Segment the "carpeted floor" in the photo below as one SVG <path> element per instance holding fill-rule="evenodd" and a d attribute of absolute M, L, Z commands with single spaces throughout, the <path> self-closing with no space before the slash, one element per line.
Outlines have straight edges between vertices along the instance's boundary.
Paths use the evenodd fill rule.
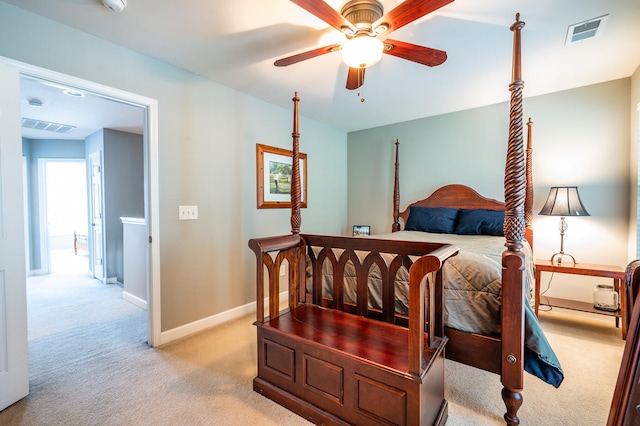
<path fill-rule="evenodd" d="M 255 329 L 252 325 L 253 316 L 244 317 L 156 349 L 149 348 L 146 342 L 147 312 L 121 299 L 120 286 L 102 284 L 87 277 L 85 273 L 62 269 L 46 277 L 29 277 L 28 284 L 30 395 L 0 413 L 0 425 L 308 425 L 305 420 L 252 391 L 252 379 L 256 373 Z M 527 374 L 525 378 L 524 403 L 519 414 L 523 425 L 604 425 L 606 420 L 624 344 L 611 319 L 582 318 L 554 311 L 540 314 L 542 325 L 562 364 L 566 375 L 564 383 L 556 389 Z M 464 365 L 446 361 L 446 396 L 450 405 L 448 425 L 502 425 L 503 404 L 501 398 L 499 377 Z"/>

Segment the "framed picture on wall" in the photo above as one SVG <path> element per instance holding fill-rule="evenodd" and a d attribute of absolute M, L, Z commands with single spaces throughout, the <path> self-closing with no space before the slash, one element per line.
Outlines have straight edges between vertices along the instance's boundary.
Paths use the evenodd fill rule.
<path fill-rule="evenodd" d="M 370 234 L 370 226 L 368 225 L 354 225 L 353 228 L 353 236 L 369 236 Z"/>
<path fill-rule="evenodd" d="M 257 208 L 291 208 L 292 158 L 293 153 L 289 150 L 258 144 L 256 144 L 257 195 Z M 299 152 L 300 187 L 301 185 L 301 208 L 307 208 L 307 155 Z"/>

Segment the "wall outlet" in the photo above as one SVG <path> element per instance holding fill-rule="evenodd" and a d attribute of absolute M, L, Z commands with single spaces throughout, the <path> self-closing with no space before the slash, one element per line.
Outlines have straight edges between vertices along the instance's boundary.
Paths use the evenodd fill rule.
<path fill-rule="evenodd" d="M 280 276 L 284 276 L 286 273 L 286 269 L 285 265 L 281 265 L 280 268 Z"/>
<path fill-rule="evenodd" d="M 179 206 L 179 220 L 193 220 L 198 219 L 198 206 Z"/>

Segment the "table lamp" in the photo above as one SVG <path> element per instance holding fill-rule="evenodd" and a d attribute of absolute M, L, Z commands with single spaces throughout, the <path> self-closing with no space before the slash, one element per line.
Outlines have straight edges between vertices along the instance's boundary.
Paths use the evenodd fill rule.
<path fill-rule="evenodd" d="M 589 216 L 579 197 L 578 188 L 575 186 L 563 186 L 559 187 L 551 187 L 548 197 L 543 207 L 539 213 L 541 215 L 560 216 L 560 222 L 559 226 L 560 234 L 560 251 L 554 254 L 551 258 L 552 264 L 557 258 L 557 264 L 561 264 L 563 256 L 567 256 L 571 258 L 574 264 L 576 263 L 575 259 L 572 255 L 564 253 L 563 244 L 564 234 L 568 226 L 565 220 L 565 216 Z"/>

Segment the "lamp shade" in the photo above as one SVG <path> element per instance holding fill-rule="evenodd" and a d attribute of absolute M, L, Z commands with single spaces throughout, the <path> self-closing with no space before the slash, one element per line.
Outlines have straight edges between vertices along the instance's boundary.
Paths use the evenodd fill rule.
<path fill-rule="evenodd" d="M 564 186 L 560 187 L 551 187 L 548 197 L 543 207 L 539 213 L 540 215 L 563 216 L 590 216 L 582 203 L 576 186 Z"/>
<path fill-rule="evenodd" d="M 351 68 L 366 68 L 375 64 L 381 59 L 384 46 L 381 40 L 367 35 L 359 35 L 347 41 L 342 48 L 343 61 Z"/>

